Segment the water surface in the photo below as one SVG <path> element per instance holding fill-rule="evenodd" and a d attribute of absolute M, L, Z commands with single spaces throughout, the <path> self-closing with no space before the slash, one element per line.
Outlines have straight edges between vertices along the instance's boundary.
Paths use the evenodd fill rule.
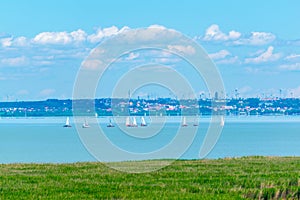
<path fill-rule="evenodd" d="M 48 162 L 54 163 L 92 161 L 97 161 L 86 149 L 82 143 L 74 125 L 72 128 L 62 128 L 65 118 L 58 117 L 56 118 L 4 118 L 0 119 L 0 163 L 33 162 L 43 163 Z M 282 116 L 269 116 L 265 117 L 259 116 L 250 117 L 246 116 L 240 117 L 227 117 L 222 133 L 216 145 L 206 158 L 215 158 L 234 157 L 258 155 L 267 156 L 300 156 L 300 117 Z M 180 117 L 171 117 L 167 119 L 165 125 L 160 129 L 157 124 L 153 123 L 147 127 L 138 127 L 126 134 L 121 130 L 127 127 L 106 128 L 108 118 L 105 117 L 96 119 L 110 140 L 114 144 L 120 148 L 130 152 L 143 153 L 151 152 L 161 148 L 172 141 L 180 127 Z M 202 117 L 199 124 L 197 134 L 188 150 L 183 154 L 181 158 L 188 159 L 197 159 L 204 138 L 210 121 L 209 117 Z M 97 131 L 98 124 L 90 124 L 91 128 L 83 130 L 89 134 Z M 193 118 L 188 119 L 189 126 L 184 129 L 187 135 L 192 130 Z M 144 137 L 135 137 L 134 133 L 144 135 Z M 145 120 L 150 122 L 150 118 Z M 72 118 L 71 123 L 74 123 Z"/>

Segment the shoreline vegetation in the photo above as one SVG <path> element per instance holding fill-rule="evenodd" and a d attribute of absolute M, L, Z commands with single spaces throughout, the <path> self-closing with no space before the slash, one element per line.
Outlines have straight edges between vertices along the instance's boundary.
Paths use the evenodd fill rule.
<path fill-rule="evenodd" d="M 246 199 L 300 199 L 300 157 L 271 157 L 251 156 L 253 157 L 229 158 L 210 160 L 179 160 L 175 161 L 170 165 L 159 170 L 147 173 L 126 173 L 115 170 L 102 163 L 97 162 L 81 163 L 59 164 L 0 164 L 0 199 Z M 151 165 L 159 165 L 165 160 L 151 160 L 147 161 L 136 161 L 113 163 L 122 167 L 139 165 L 143 162 L 144 166 Z"/>

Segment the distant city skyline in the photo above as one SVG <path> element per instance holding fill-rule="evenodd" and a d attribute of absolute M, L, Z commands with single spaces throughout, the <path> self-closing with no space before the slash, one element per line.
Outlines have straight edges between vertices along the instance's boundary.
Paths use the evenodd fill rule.
<path fill-rule="evenodd" d="M 46 1 L 42 2 L 35 0 L 27 2 L 13 0 L 0 3 L 1 10 L 0 15 L 0 101 L 31 100 L 41 100 L 51 98 L 65 99 L 72 98 L 73 85 L 82 62 L 93 48 L 106 39 L 127 29 L 154 27 L 175 29 L 193 39 L 203 47 L 218 68 L 223 79 L 227 97 L 239 97 L 300 97 L 300 32 L 298 19 L 300 18 L 300 2 L 296 0 L 290 0 L 282 2 L 254 1 L 241 2 L 237 0 L 200 2 L 196 1 L 175 2 L 171 1 L 160 1 L 142 2 L 130 0 L 125 2 L 113 1 L 56 1 Z M 151 53 L 150 57 L 142 52 L 133 52 L 125 56 L 105 77 L 107 88 L 97 91 L 96 98 L 109 97 L 114 82 L 108 82 L 114 79 L 111 75 L 121 76 L 124 71 L 122 67 L 150 61 L 172 67 L 182 74 L 189 74 L 188 67 L 177 58 L 166 54 Z M 141 89 L 132 94 L 136 96 L 150 96 L 175 97 L 167 88 L 154 90 L 150 87 Z M 196 96 L 209 95 L 204 83 L 191 75 L 187 75 L 187 79 L 193 83 Z M 183 92 L 181 98 L 191 95 Z"/>

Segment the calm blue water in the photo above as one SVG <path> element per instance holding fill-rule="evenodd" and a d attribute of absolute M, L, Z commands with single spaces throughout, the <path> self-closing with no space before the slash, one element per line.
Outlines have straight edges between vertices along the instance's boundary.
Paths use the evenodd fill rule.
<path fill-rule="evenodd" d="M 33 162 L 52 162 L 56 163 L 69 162 L 97 161 L 86 149 L 82 143 L 74 125 L 72 128 L 62 128 L 66 118 L 4 118 L 0 119 L 0 163 Z M 266 117 L 257 116 L 253 117 L 227 117 L 226 122 L 221 135 L 217 143 L 207 158 L 214 158 L 235 157 L 255 155 L 272 156 L 300 156 L 300 117 L 272 116 Z M 160 130 L 154 123 L 147 127 L 130 128 L 130 134 L 125 134 L 120 128 L 127 129 L 125 127 L 106 128 L 107 118 L 97 118 L 98 122 L 111 142 L 120 148 L 130 152 L 147 153 L 162 148 L 174 138 L 180 125 L 180 118 L 174 117 L 168 119 L 164 127 Z M 197 159 L 211 118 L 201 118 L 198 128 L 197 134 L 187 151 L 183 154 L 181 158 L 188 159 Z M 88 136 L 97 137 L 97 124 L 90 124 L 92 128 L 81 130 Z M 188 134 L 194 127 L 190 126 L 183 130 Z M 137 134 L 145 134 L 145 138 L 139 138 L 133 137 Z M 155 130 L 158 134 L 154 135 Z M 189 123 L 192 124 L 191 118 Z"/>

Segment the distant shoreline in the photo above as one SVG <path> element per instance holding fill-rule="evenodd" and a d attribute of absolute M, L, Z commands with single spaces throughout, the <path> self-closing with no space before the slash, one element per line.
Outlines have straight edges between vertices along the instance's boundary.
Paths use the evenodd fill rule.
<path fill-rule="evenodd" d="M 180 158 L 176 159 L 166 158 L 153 159 L 137 160 L 132 160 L 112 161 L 86 161 L 66 162 L 25 162 L 5 163 L 1 163 L 1 159 L 0 162 L 0 166 L 3 165 L 66 165 L 81 164 L 79 163 L 85 164 L 89 164 L 87 163 L 94 164 L 100 163 L 103 164 L 112 164 L 133 163 L 154 162 L 165 162 L 163 161 L 174 162 L 178 161 L 181 162 L 203 162 L 208 161 L 229 160 L 245 160 L 250 159 L 248 160 L 263 159 L 275 159 L 273 160 L 280 159 L 299 159 L 300 162 L 300 156 L 288 156 L 284 155 L 284 156 L 277 155 L 267 156 L 257 155 L 253 155 L 251 156 L 236 156 L 228 157 L 216 158 L 190 159 Z"/>
<path fill-rule="evenodd" d="M 288 115 L 300 115 L 300 98 L 274 98 L 270 99 L 250 98 L 216 99 L 183 99 L 181 100 L 168 98 L 146 99 L 125 99 L 127 98 L 119 99 L 104 98 L 100 99 L 83 99 L 75 100 L 65 99 L 67 100 L 50 99 L 43 101 L 27 101 L 5 102 L 0 102 L 0 117 L 39 117 L 78 116 L 194 116 L 199 115 L 203 116 L 220 115 L 235 116 L 248 115 L 252 116 L 261 115 L 265 116 Z"/>

